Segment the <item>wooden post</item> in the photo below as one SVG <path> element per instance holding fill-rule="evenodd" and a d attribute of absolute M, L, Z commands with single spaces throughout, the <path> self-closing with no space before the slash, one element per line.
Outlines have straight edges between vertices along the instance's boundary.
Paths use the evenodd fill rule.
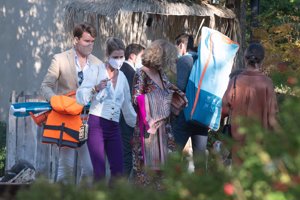
<path fill-rule="evenodd" d="M 14 164 L 20 160 L 25 160 L 32 164 L 35 167 L 37 175 L 41 175 L 51 179 L 52 176 L 51 165 L 54 159 L 52 158 L 57 154 L 52 153 L 50 145 L 46 144 L 42 144 L 41 139 L 43 130 L 42 127 L 38 127 L 30 117 L 15 117 L 10 110 L 9 116 L 9 120 L 7 136 L 7 141 L 6 166 L 6 170 L 9 170 Z M 30 101 L 35 102 L 44 101 L 43 99 L 37 96 L 37 94 L 29 95 L 25 95 L 22 93 L 17 96 L 14 90 L 11 97 L 11 103 L 22 102 L 28 102 Z"/>
<path fill-rule="evenodd" d="M 9 113 L 8 128 L 6 139 L 6 146 L 7 150 L 6 155 L 6 164 L 5 169 L 7 170 L 11 168 L 15 163 L 16 147 L 16 135 L 17 129 L 16 131 L 17 125 L 17 121 L 16 117 L 14 117 L 10 109 Z M 12 91 L 11 98 L 11 103 L 15 103 L 16 101 L 16 92 L 14 91 Z"/>

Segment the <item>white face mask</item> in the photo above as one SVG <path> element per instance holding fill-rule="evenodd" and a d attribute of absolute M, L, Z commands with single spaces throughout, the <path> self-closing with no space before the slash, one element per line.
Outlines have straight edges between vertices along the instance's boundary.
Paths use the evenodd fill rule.
<path fill-rule="evenodd" d="M 112 67 L 116 69 L 120 69 L 122 65 L 125 60 L 124 58 L 120 59 L 109 58 L 108 62 Z"/>
<path fill-rule="evenodd" d="M 141 58 L 137 58 L 135 62 L 135 68 L 138 69 L 142 67 L 143 67 L 142 60 Z"/>

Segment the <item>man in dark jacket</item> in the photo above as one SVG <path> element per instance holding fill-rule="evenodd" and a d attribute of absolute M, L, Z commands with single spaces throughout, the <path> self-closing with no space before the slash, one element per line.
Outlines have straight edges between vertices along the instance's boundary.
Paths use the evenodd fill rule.
<path fill-rule="evenodd" d="M 141 57 L 144 51 L 144 47 L 138 44 L 130 44 L 126 47 L 125 54 L 125 61 L 120 69 L 125 75 L 129 84 L 130 90 L 131 91 L 132 91 L 134 74 L 137 69 L 142 67 L 142 62 Z M 123 148 L 124 171 L 129 178 L 132 168 L 132 153 L 131 142 L 134 130 L 134 128 L 132 128 L 126 124 L 123 115 L 121 115 L 121 118 L 120 123 L 122 136 Z"/>
<path fill-rule="evenodd" d="M 172 124 L 175 140 L 180 150 L 184 148 L 190 136 L 191 137 L 192 147 L 194 156 L 199 156 L 200 154 L 202 159 L 205 154 L 207 142 L 208 128 L 198 124 L 191 123 L 186 121 L 183 110 L 175 120 L 173 120 Z M 177 82 L 176 84 L 179 89 L 185 92 L 189 77 L 194 63 L 198 59 L 197 53 L 193 51 L 193 37 L 190 35 L 184 33 L 177 36 L 175 43 L 178 49 L 179 57 L 176 66 L 177 78 Z M 198 167 L 203 167 L 202 165 Z"/>

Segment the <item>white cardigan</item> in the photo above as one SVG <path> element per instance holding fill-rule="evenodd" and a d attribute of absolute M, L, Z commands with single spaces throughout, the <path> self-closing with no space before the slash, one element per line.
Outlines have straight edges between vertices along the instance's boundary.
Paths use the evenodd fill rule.
<path fill-rule="evenodd" d="M 91 100 L 91 104 L 89 113 L 96 116 L 100 117 L 117 122 L 119 122 L 121 109 L 126 122 L 129 126 L 134 127 L 136 124 L 136 113 L 132 105 L 131 100 L 130 92 L 128 83 L 126 78 L 122 71 L 119 71 L 115 88 L 114 89 L 110 81 L 108 83 L 106 88 L 102 90 L 97 94 L 94 95 L 92 92 L 95 85 L 99 84 L 101 80 L 108 78 L 107 72 L 104 64 L 98 65 L 92 65 L 86 70 L 84 79 L 81 85 L 77 90 L 76 94 L 76 98 L 78 103 L 83 105 L 87 105 Z"/>

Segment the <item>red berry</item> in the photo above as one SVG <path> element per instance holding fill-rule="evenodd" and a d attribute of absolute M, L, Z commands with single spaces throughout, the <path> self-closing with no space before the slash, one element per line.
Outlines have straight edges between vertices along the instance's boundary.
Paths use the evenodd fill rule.
<path fill-rule="evenodd" d="M 230 183 L 225 183 L 224 186 L 223 190 L 224 188 L 224 193 L 229 196 L 232 196 L 234 193 L 234 186 Z"/>
<path fill-rule="evenodd" d="M 291 85 L 293 85 L 297 84 L 298 81 L 297 78 L 290 76 L 289 76 L 287 80 L 287 83 Z"/>

